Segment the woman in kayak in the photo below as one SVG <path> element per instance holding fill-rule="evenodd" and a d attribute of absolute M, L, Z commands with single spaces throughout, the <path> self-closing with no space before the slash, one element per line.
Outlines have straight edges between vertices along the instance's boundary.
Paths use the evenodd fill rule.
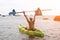
<path fill-rule="evenodd" d="M 23 11 L 23 13 L 28 23 L 29 27 L 30 28 L 26 28 L 30 30 L 36 30 L 34 28 L 35 20 L 35 16 L 34 14 L 34 19 L 30 17 L 29 20 L 25 13 L 25 11 Z"/>
<path fill-rule="evenodd" d="M 11 13 L 10 11 L 9 14 L 10 15 L 11 15 L 15 16 L 16 12 L 14 8 Z"/>
<path fill-rule="evenodd" d="M 35 10 L 35 16 L 42 16 L 42 10 L 40 8 L 37 8 L 36 12 Z"/>

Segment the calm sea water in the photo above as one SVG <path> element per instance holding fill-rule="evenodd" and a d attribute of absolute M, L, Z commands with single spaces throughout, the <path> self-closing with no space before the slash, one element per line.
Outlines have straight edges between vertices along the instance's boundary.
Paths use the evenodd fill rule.
<path fill-rule="evenodd" d="M 45 33 L 45 37 L 43 38 L 39 38 L 37 37 L 33 38 L 29 38 L 29 36 L 25 34 L 20 33 L 18 27 L 20 24 L 25 25 L 27 25 L 28 24 L 24 16 L 8 16 L 4 17 L 0 16 L 0 40 L 60 40 L 60 35 L 59 37 L 60 33 L 60 22 L 57 22 L 53 21 L 53 18 L 55 17 L 51 16 L 44 16 L 36 17 L 35 28 L 36 28 L 44 32 Z M 47 18 L 46 17 L 50 19 L 46 20 L 43 20 L 43 18 Z"/>

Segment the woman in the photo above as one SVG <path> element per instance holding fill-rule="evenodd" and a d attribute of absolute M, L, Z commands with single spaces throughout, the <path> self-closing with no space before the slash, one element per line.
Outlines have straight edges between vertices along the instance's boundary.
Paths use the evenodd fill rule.
<path fill-rule="evenodd" d="M 14 8 L 11 13 L 10 11 L 9 14 L 10 15 L 11 15 L 15 16 L 16 12 Z"/>
<path fill-rule="evenodd" d="M 23 10 L 23 13 L 28 23 L 29 27 L 29 28 L 26 29 L 33 30 L 34 30 L 35 19 L 35 15 L 33 20 L 33 18 L 29 18 L 29 20 L 25 13 Z"/>

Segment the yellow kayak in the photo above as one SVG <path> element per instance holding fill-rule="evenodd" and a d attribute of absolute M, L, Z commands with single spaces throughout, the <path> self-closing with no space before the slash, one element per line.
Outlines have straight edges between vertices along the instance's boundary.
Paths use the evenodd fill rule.
<path fill-rule="evenodd" d="M 44 37 L 44 33 L 42 31 L 35 29 L 37 30 L 31 31 L 33 30 L 28 30 L 22 25 L 19 26 L 19 31 L 25 34 L 35 36 L 40 37 Z"/>

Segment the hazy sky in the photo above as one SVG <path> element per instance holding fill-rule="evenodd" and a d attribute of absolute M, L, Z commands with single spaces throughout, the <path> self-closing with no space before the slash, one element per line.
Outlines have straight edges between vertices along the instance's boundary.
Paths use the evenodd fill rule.
<path fill-rule="evenodd" d="M 3 14 L 7 14 L 11 11 L 13 10 L 11 9 L 15 9 L 17 11 L 31 11 L 29 10 L 33 11 L 34 9 L 34 11 L 39 7 L 41 10 L 46 9 L 53 9 L 49 11 L 42 11 L 43 15 L 57 15 L 55 14 L 59 15 L 60 13 L 60 0 L 0 0 L 0 13 Z"/>

